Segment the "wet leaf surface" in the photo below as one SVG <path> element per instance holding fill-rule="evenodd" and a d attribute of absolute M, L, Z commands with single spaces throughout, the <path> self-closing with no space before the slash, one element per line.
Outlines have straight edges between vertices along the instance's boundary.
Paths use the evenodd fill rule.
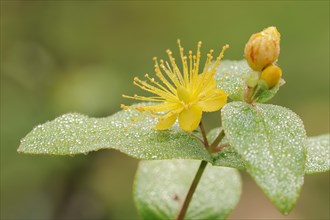
<path fill-rule="evenodd" d="M 142 219 L 174 219 L 177 215 L 192 181 L 198 169 L 200 162 L 189 160 L 164 160 L 162 161 L 141 161 L 135 177 L 134 194 L 136 205 L 139 213 Z M 226 168 L 207 165 L 190 204 L 185 219 L 224 219 L 235 207 L 239 200 L 242 186 L 240 176 L 237 170 L 232 168 Z"/>
<path fill-rule="evenodd" d="M 328 134 L 323 134 L 325 135 L 321 135 L 313 137 L 309 137 L 307 141 L 307 152 L 306 165 L 305 172 L 309 174 L 315 173 L 324 172 L 328 171 L 330 168 L 330 135 Z"/>
<path fill-rule="evenodd" d="M 85 153 L 102 149 L 115 149 L 138 159 L 194 159 L 211 161 L 211 156 L 200 142 L 190 134 L 181 130 L 178 125 L 166 131 L 157 131 L 151 128 L 156 124 L 156 120 L 151 118 L 149 114 L 131 110 L 126 111 L 121 111 L 111 116 L 104 118 L 90 118 L 84 115 L 76 113 L 66 114 L 57 118 L 50 122 L 35 127 L 26 137 L 22 139 L 21 144 L 18 150 L 20 152 L 35 154 L 70 155 Z"/>
<path fill-rule="evenodd" d="M 250 105 L 242 102 L 233 102 L 226 105 L 222 110 L 222 118 L 226 136 L 231 146 L 234 147 L 246 162 L 246 169 L 265 193 L 279 210 L 284 213 L 288 213 L 296 203 L 303 181 L 305 161 L 305 145 L 306 137 L 304 127 L 299 117 L 287 108 L 273 105 L 261 104 Z"/>

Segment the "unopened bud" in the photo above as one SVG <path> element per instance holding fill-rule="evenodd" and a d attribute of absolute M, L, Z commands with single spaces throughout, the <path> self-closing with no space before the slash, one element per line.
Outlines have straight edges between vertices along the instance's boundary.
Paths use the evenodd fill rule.
<path fill-rule="evenodd" d="M 270 89 L 277 85 L 280 80 L 282 75 L 282 71 L 280 67 L 274 65 L 270 65 L 263 70 L 261 74 L 261 79 L 265 81 Z"/>
<path fill-rule="evenodd" d="M 245 46 L 244 52 L 244 56 L 246 59 L 250 67 L 254 70 L 261 71 L 267 66 L 272 64 L 277 61 L 280 51 L 280 34 L 275 27 L 268 27 L 261 32 L 253 34 Z"/>
<path fill-rule="evenodd" d="M 247 86 L 251 88 L 255 87 L 257 84 L 260 77 L 260 72 L 256 71 L 252 71 L 246 74 L 246 76 L 245 81 Z"/>

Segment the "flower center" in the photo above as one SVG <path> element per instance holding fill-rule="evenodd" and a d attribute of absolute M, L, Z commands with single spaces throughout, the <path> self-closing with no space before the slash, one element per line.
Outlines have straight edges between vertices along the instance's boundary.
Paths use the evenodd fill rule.
<path fill-rule="evenodd" d="M 189 91 L 187 90 L 188 89 L 182 86 L 179 86 L 177 89 L 177 94 L 180 102 L 186 109 L 189 108 L 191 100 L 191 95 Z"/>

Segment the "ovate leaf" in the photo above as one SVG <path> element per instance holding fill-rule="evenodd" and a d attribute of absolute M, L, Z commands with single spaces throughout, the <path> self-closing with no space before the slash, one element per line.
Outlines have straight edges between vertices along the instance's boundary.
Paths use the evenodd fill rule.
<path fill-rule="evenodd" d="M 288 213 L 296 203 L 303 181 L 305 161 L 305 145 L 306 137 L 304 127 L 299 117 L 294 113 L 288 109 L 279 106 L 262 104 L 256 104 L 252 105 L 242 102 L 233 102 L 226 105 L 222 110 L 222 118 L 226 136 L 230 144 L 242 157 L 246 163 L 246 169 L 265 193 L 279 210 L 284 213 Z"/>
<path fill-rule="evenodd" d="M 180 209 L 194 177 L 199 167 L 200 161 L 184 160 L 166 160 L 164 161 L 141 161 L 136 174 L 134 188 L 134 195 L 137 208 L 142 219 L 175 219 Z M 235 169 L 209 166 L 207 166 L 198 185 L 188 209 L 185 219 L 224 219 L 235 207 L 239 200 L 241 192 L 241 181 L 239 173 Z"/>
<path fill-rule="evenodd" d="M 133 157 L 141 159 L 194 159 L 211 161 L 211 156 L 200 142 L 190 134 L 181 130 L 177 125 L 166 131 L 157 131 L 151 128 L 156 124 L 156 120 L 151 118 L 149 114 L 131 110 L 121 111 L 111 116 L 104 118 L 91 118 L 81 114 L 73 113 L 64 115 L 44 124 L 35 127 L 26 137 L 22 139 L 21 144 L 18 150 L 20 152 L 34 154 L 69 155 L 84 153 L 101 149 L 116 149 Z"/>
<path fill-rule="evenodd" d="M 330 135 L 328 134 L 318 136 L 314 137 L 309 137 L 307 140 L 307 156 L 305 172 L 311 174 L 313 173 L 324 172 L 328 171 L 330 168 L 330 141 L 329 143 Z"/>

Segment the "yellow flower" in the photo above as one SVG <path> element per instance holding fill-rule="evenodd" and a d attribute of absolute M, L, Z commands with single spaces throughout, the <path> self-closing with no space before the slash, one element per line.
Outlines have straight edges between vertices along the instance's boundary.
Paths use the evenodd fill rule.
<path fill-rule="evenodd" d="M 171 51 L 167 50 L 169 62 L 165 62 L 161 60 L 158 62 L 157 58 L 154 58 L 155 63 L 154 70 L 159 82 L 152 78 L 147 74 L 145 75 L 146 81 L 141 80 L 137 77 L 134 78 L 134 84 L 144 90 L 154 94 L 154 96 L 146 97 L 137 95 L 129 96 L 123 95 L 123 97 L 137 100 L 153 102 L 151 105 L 135 106 L 120 105 L 124 109 L 132 109 L 149 112 L 158 119 L 158 123 L 154 128 L 158 130 L 166 130 L 172 126 L 178 117 L 179 124 L 182 129 L 186 131 L 192 131 L 197 128 L 201 120 L 202 112 L 210 112 L 217 111 L 227 103 L 227 96 L 223 90 L 217 88 L 216 80 L 212 77 L 216 74 L 216 69 L 220 64 L 224 52 L 229 46 L 224 46 L 221 52 L 214 62 L 212 62 L 213 58 L 212 54 L 213 50 L 208 53 L 204 68 L 200 71 L 200 61 L 201 55 L 200 50 L 201 46 L 201 42 L 198 43 L 196 56 L 190 50 L 188 56 L 184 55 L 184 50 L 180 43 L 180 40 L 178 40 L 180 55 L 183 68 L 182 73 L 176 63 Z"/>
<path fill-rule="evenodd" d="M 275 27 L 268 27 L 261 32 L 253 34 L 245 46 L 244 52 L 244 56 L 246 59 L 250 67 L 254 70 L 261 71 L 267 66 L 277 61 L 280 51 L 280 34 Z"/>

